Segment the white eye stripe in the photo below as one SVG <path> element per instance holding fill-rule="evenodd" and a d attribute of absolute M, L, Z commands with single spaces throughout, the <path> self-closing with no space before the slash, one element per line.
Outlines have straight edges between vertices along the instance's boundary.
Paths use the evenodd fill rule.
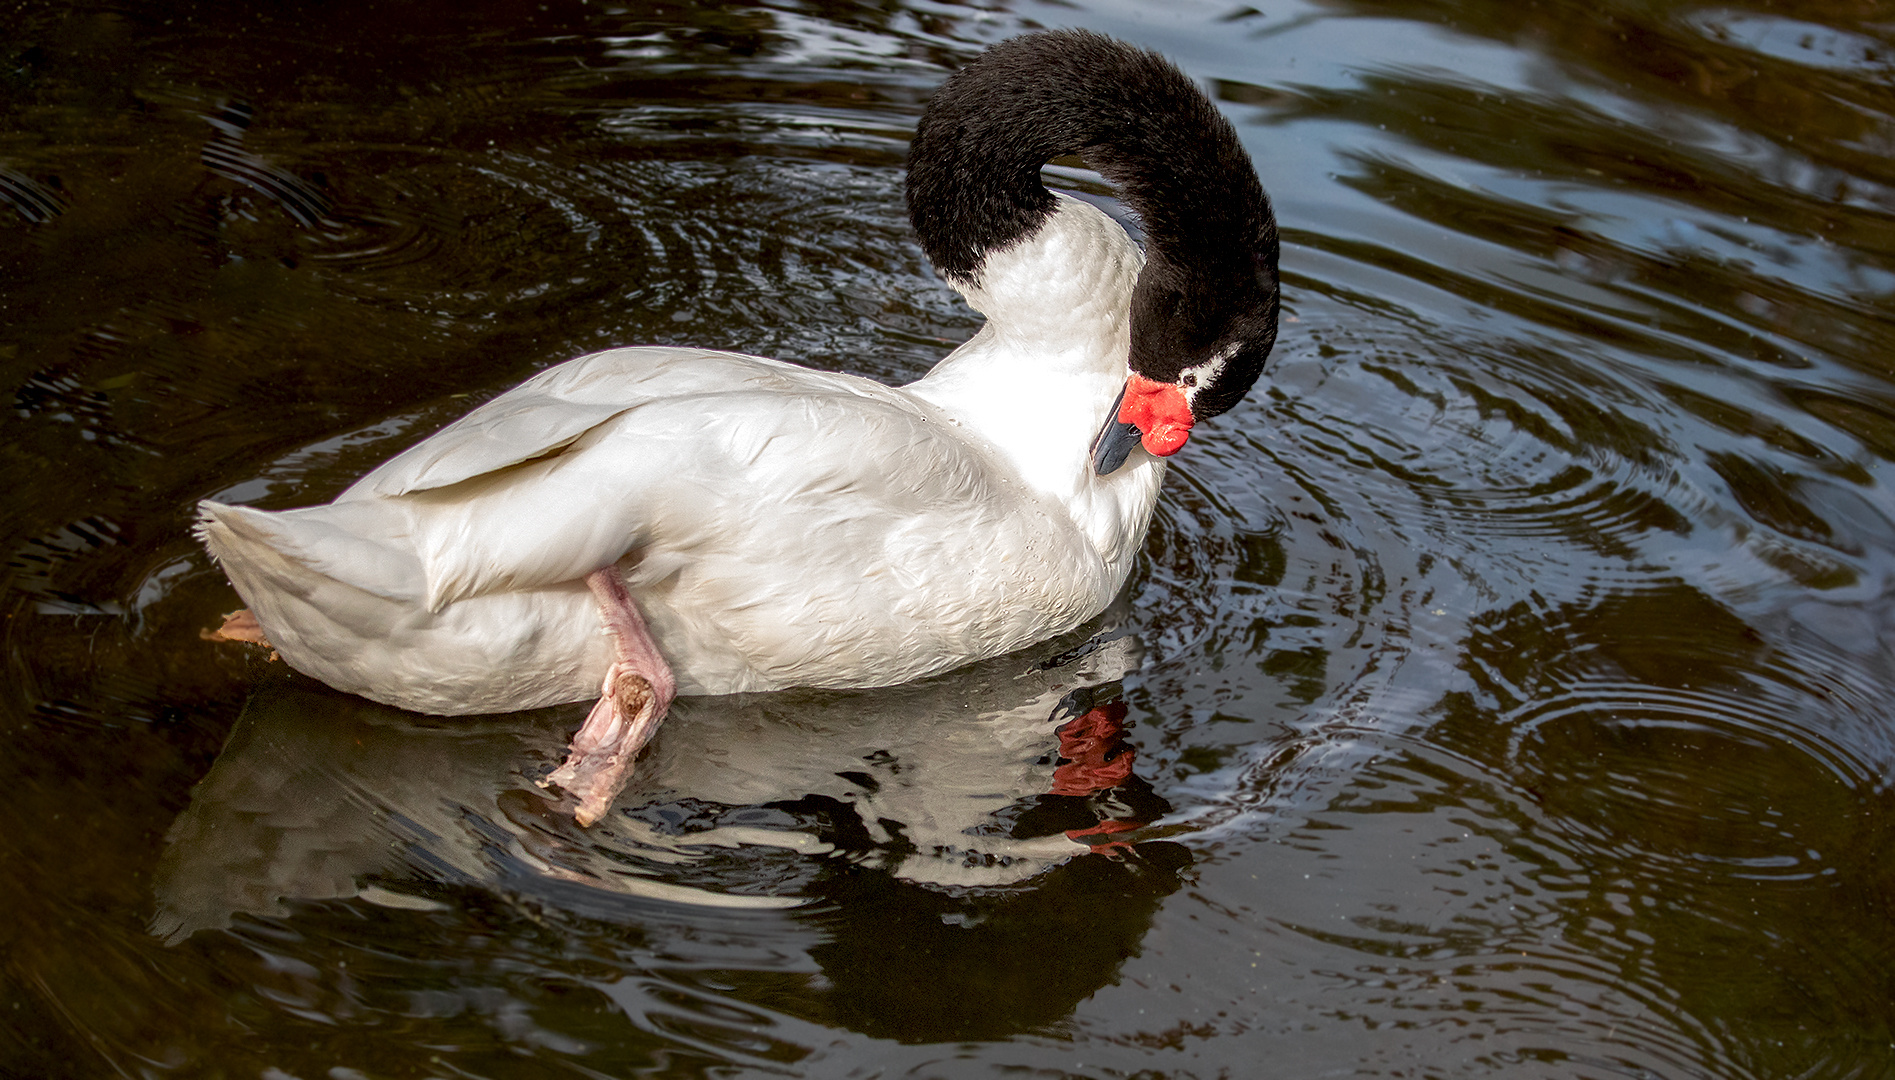
<path fill-rule="evenodd" d="M 1202 388 L 1215 381 L 1220 376 L 1230 360 L 1239 350 L 1241 343 L 1234 343 L 1201 363 L 1184 368 L 1177 381 L 1184 390 L 1187 404 L 1191 403 Z"/>

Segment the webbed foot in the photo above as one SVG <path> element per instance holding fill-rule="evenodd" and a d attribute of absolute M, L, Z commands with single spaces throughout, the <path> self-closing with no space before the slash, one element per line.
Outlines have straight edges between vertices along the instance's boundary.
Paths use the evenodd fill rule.
<path fill-rule="evenodd" d="M 548 776 L 543 784 L 559 786 L 575 798 L 574 820 L 585 827 L 600 819 L 629 780 L 635 758 L 656 732 L 675 695 L 676 679 L 660 653 L 615 567 L 608 567 L 587 576 L 587 582 L 598 599 L 605 622 L 614 639 L 616 657 L 602 684 L 600 698 L 573 739 L 565 762 Z"/>

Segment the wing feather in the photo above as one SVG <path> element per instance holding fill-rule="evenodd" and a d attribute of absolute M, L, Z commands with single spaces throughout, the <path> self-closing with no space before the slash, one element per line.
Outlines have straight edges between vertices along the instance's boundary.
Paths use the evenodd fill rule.
<path fill-rule="evenodd" d="M 447 487 L 558 452 L 627 411 L 654 400 L 744 388 L 791 389 L 811 378 L 833 379 L 837 377 L 764 358 L 716 351 L 659 347 L 612 349 L 554 366 L 484 404 L 370 472 L 340 496 L 338 502 L 405 495 Z"/>
<path fill-rule="evenodd" d="M 971 519 L 1029 512 L 1027 491 L 1007 466 L 962 437 L 933 406 L 866 380 L 741 355 L 668 349 L 635 349 L 596 354 L 551 369 L 492 401 L 371 473 L 334 504 L 277 514 L 233 513 L 231 523 L 306 567 L 380 596 L 410 598 L 434 613 L 470 597 L 570 583 L 605 565 L 624 564 L 638 581 L 653 582 L 687 568 L 702 605 L 729 613 L 782 604 L 779 592 L 813 574 L 847 593 L 863 575 L 887 570 L 905 586 L 873 606 L 883 606 L 924 583 L 910 579 L 946 564 L 958 575 L 980 563 L 982 552 L 961 550 L 964 527 L 984 537 L 999 524 Z M 1038 532 L 1022 519 L 1023 532 L 999 528 L 1003 547 Z M 804 627 L 812 649 L 824 641 L 822 626 Z"/>

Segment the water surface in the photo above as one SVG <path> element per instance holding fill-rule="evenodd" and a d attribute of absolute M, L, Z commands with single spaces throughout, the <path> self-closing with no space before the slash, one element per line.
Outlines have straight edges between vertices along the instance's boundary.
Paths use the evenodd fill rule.
<path fill-rule="evenodd" d="M 0 453 L 8 497 L 0 831 L 0 1074 L 52 1076 L 1256 1076 L 1782 1077 L 1895 1075 L 1895 795 L 1895 500 L 1895 27 L 1872 5 L 1414 2 L 620 5 L 557 0 L 541 5 L 20 5 L 0 23 L 0 374 L 12 404 Z M 1115 608 L 1068 637 L 910 687 L 684 702 L 606 823 L 577 831 L 536 793 L 585 706 L 450 723 L 391 712 L 197 636 L 238 602 L 187 534 L 197 498 L 286 507 L 319 501 L 476 403 L 556 361 L 614 344 L 735 348 L 897 382 L 917 377 L 977 326 L 908 236 L 899 191 L 907 137 L 932 88 L 990 41 L 1039 26 L 1087 26 L 1165 51 L 1214 93 L 1250 149 L 1284 226 L 1285 325 L 1266 383 L 1177 458 L 1135 578 Z M 1095 177 L 1064 161 L 1048 181 L 1111 204 Z"/>

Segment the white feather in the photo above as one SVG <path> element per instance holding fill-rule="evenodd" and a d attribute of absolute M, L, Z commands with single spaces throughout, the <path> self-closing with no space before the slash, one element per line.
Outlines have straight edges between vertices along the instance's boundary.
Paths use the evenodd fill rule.
<path fill-rule="evenodd" d="M 1107 478 L 1092 474 L 1088 447 L 1127 372 L 1127 306 L 1142 258 L 1121 229 L 1095 209 L 1067 198 L 1036 236 L 992 257 L 968 299 L 990 322 L 923 379 L 904 388 L 740 354 L 669 348 L 618 348 L 545 370 L 373 471 L 330 505 L 274 513 L 204 502 L 198 531 L 289 664 L 341 689 L 411 710 L 447 714 L 505 711 L 594 697 L 611 655 L 584 574 L 617 563 L 686 694 L 895 684 L 1010 650 L 1070 628 L 1102 610 L 1124 582 L 1149 520 L 1164 466 L 1146 455 Z"/>

